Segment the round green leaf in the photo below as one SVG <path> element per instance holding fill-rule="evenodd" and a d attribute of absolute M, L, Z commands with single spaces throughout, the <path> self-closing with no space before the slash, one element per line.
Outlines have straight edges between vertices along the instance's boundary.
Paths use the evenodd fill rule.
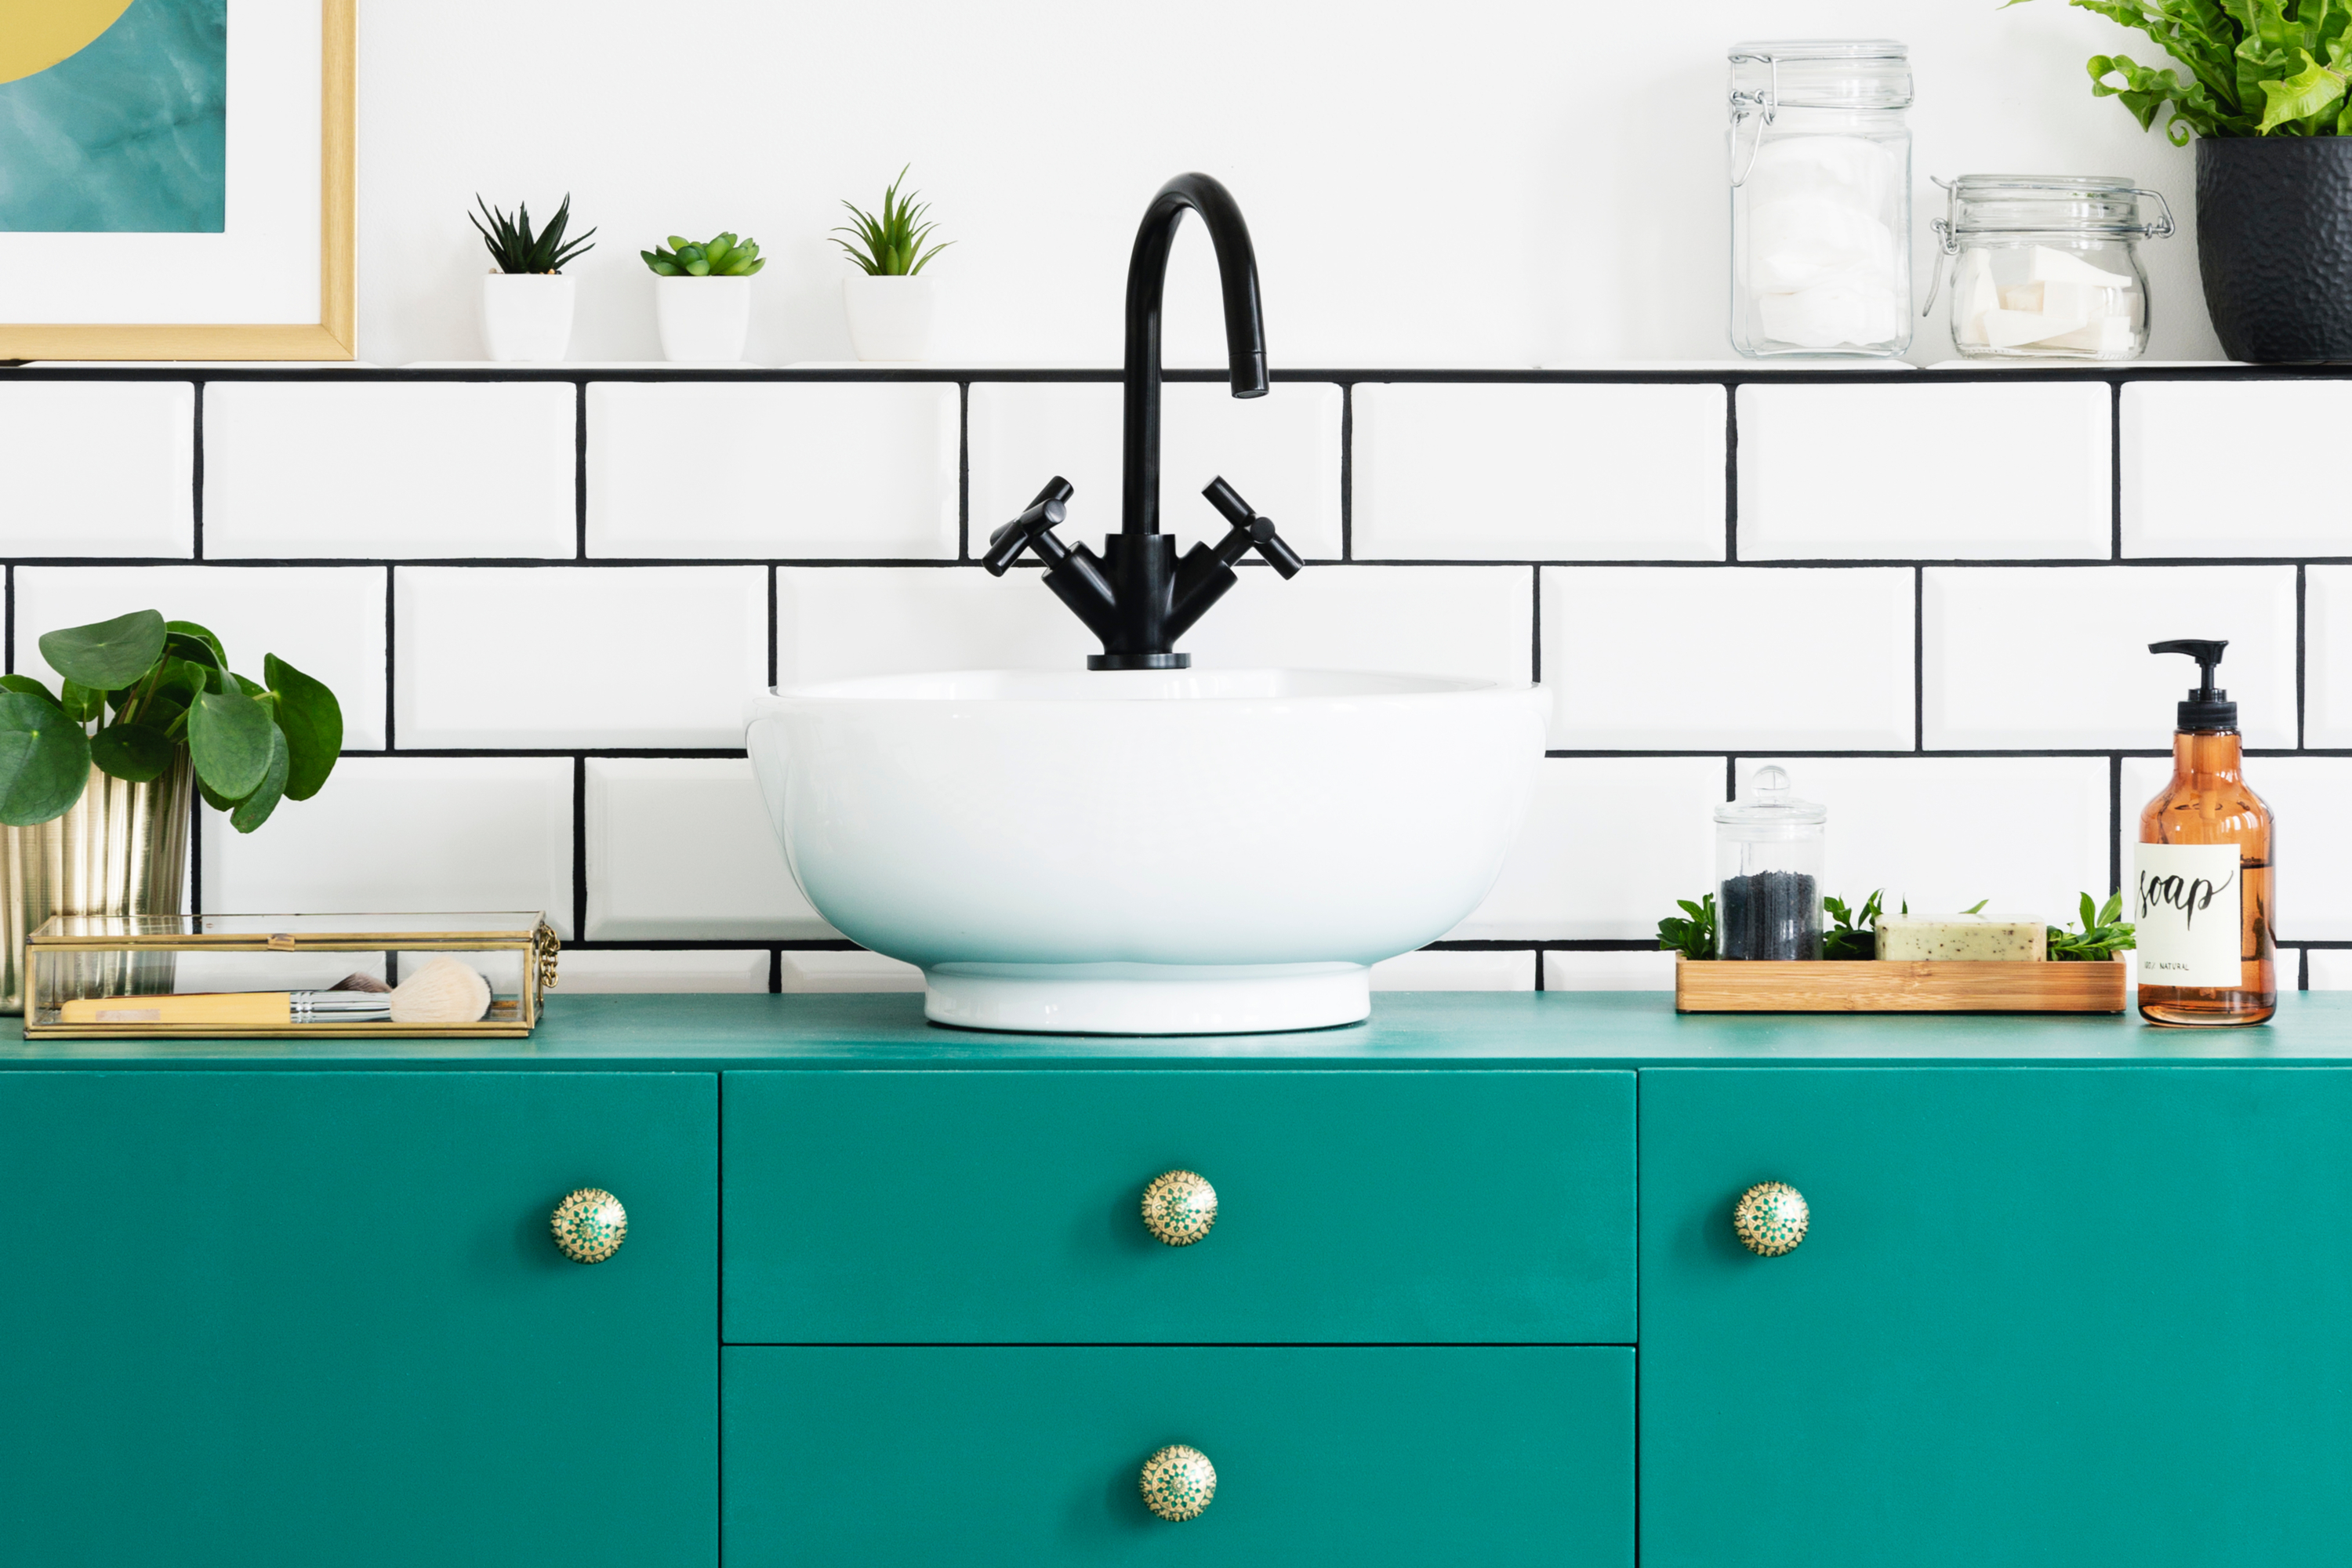
<path fill-rule="evenodd" d="M 226 666 L 225 648 L 219 637 L 207 627 L 194 622 L 176 619 L 166 622 L 167 631 L 196 638 L 206 646 L 212 656 L 209 662 L 223 668 Z"/>
<path fill-rule="evenodd" d="M 12 826 L 33 826 L 60 816 L 79 800 L 88 781 L 91 761 L 86 732 L 47 696 L 9 689 L 0 691 L 0 824 Z"/>
<path fill-rule="evenodd" d="M 19 692 L 39 697 L 56 705 L 58 699 L 41 682 L 32 678 L 16 674 L 0 675 L 0 689 Z"/>
<path fill-rule="evenodd" d="M 277 729 L 263 703 L 241 693 L 205 692 L 197 693 L 189 712 L 188 735 L 196 773 L 210 791 L 229 801 L 241 800 L 260 785 L 270 763 Z"/>
<path fill-rule="evenodd" d="M 66 713 L 76 721 L 85 722 L 103 718 L 107 695 L 103 689 L 86 687 L 68 679 L 61 683 L 59 703 Z"/>
<path fill-rule="evenodd" d="M 44 658 L 64 678 L 84 686 L 110 691 L 127 687 L 144 675 L 163 654 L 168 634 L 165 621 L 157 611 L 144 610 L 100 623 L 42 634 L 37 643 Z"/>
<path fill-rule="evenodd" d="M 110 775 L 136 783 L 150 782 L 162 776 L 172 765 L 177 747 L 162 731 L 139 722 L 116 723 L 100 731 L 89 742 L 92 763 Z"/>
<path fill-rule="evenodd" d="M 289 769 L 289 751 L 285 737 L 273 724 L 270 731 L 272 741 L 267 771 L 261 782 L 247 797 L 236 804 L 230 814 L 231 824 L 239 834 L 249 834 L 268 819 L 282 797 Z"/>
<path fill-rule="evenodd" d="M 338 700 L 326 686 L 270 654 L 265 658 L 265 676 L 278 703 L 277 719 L 289 753 L 289 768 L 285 785 L 285 795 L 298 801 L 313 797 L 327 780 L 339 758 L 344 728 Z"/>

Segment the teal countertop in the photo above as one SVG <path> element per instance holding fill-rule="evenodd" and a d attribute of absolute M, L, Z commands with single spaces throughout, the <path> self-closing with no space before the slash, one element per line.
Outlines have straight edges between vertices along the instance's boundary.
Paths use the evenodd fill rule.
<path fill-rule="evenodd" d="M 929 1026 L 916 994 L 763 995 L 553 995 L 537 1036 L 526 1040 L 0 1040 L 0 1068 L 435 1068 L 684 1070 L 950 1067 L 970 1068 L 1354 1068 L 1626 1067 L 1817 1062 L 1830 1064 L 2041 1063 L 2126 1065 L 2221 1063 L 2352 1063 L 2352 994 L 2285 994 L 2274 1021 L 2256 1027 L 2168 1029 L 2145 1026 L 2136 1016 L 1842 1015 L 1675 1015 L 1667 993 L 1385 993 L 1375 996 L 1371 1019 L 1360 1026 L 1281 1035 L 1155 1037 L 988 1034 Z"/>

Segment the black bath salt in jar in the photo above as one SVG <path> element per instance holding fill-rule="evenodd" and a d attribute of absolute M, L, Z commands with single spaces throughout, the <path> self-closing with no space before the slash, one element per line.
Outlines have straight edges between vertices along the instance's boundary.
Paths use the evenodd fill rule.
<path fill-rule="evenodd" d="M 1729 960 L 1819 960 L 1823 956 L 1821 887 L 1825 845 L 1826 807 L 1791 795 L 1788 773 L 1775 764 L 1758 769 L 1742 798 L 1715 808 L 1719 958 Z"/>

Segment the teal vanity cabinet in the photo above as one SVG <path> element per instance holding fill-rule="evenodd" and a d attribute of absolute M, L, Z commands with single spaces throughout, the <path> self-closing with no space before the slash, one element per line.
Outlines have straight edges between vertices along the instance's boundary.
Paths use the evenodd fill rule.
<path fill-rule="evenodd" d="M 185 1070 L 5 1071 L 0 1086 L 0 1560 L 23 1568 L 354 1568 L 708 1565 L 717 1562 L 716 1077 L 708 1073 Z M 632 1226 L 617 1256 L 586 1268 L 555 1251 L 548 1218 L 566 1192 L 587 1184 L 622 1195 Z"/>
<path fill-rule="evenodd" d="M 1642 1209 L 1641 1446 L 1643 1568 L 1987 1568 L 1993 1564 L 2114 1564 L 2139 1568 L 2265 1568 L 2352 1560 L 2352 1069 L 2188 1061 L 2168 1065 L 1673 1067 L 1641 1073 Z M 1811 1226 L 1795 1251 L 1759 1258 L 1737 1242 L 1728 1216 L 1742 1190 L 1760 1180 L 1786 1181 L 1805 1195 Z M 2152 1050 L 2179 1041 L 2138 1031 Z"/>

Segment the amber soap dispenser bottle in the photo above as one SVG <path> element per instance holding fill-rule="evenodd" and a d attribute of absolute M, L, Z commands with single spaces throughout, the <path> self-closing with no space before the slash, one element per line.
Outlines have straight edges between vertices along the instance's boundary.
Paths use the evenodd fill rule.
<path fill-rule="evenodd" d="M 2236 705 L 2213 682 L 2227 641 L 2183 639 L 2150 644 L 2151 653 L 2185 653 L 2200 666 L 2200 685 L 2179 704 L 2172 778 L 2140 815 L 2134 896 L 2139 1012 L 2150 1023 L 2181 1026 L 2246 1025 L 2267 1021 L 2276 1009 L 2272 811 L 2244 782 Z"/>

